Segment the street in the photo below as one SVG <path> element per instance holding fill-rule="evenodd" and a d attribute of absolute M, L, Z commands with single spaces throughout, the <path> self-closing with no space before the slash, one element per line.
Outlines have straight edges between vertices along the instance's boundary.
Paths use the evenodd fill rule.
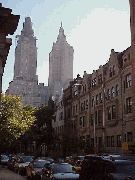
<path fill-rule="evenodd" d="M 7 169 L 7 167 L 3 168 L 0 168 L 0 180 L 26 180 L 26 179 L 25 175 L 24 177 L 15 173 L 12 171 Z"/>

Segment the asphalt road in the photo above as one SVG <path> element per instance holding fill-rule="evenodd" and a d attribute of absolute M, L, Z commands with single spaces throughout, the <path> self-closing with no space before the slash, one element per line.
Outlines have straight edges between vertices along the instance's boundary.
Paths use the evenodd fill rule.
<path fill-rule="evenodd" d="M 26 180 L 26 177 L 24 177 L 15 173 L 10 170 L 9 171 L 6 167 L 4 168 L 0 168 L 0 180 Z"/>

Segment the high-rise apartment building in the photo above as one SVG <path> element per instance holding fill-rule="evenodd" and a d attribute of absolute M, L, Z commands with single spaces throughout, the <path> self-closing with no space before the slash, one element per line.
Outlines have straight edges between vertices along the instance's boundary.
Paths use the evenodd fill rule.
<path fill-rule="evenodd" d="M 54 96 L 59 95 L 60 95 L 62 89 L 64 89 L 68 87 L 69 81 L 73 80 L 73 54 L 74 52 L 73 47 L 68 44 L 66 40 L 66 36 L 64 34 L 64 30 L 61 22 L 61 26 L 59 30 L 59 35 L 58 35 L 56 43 L 53 43 L 52 51 L 50 52 L 49 57 L 49 80 L 48 84 L 52 87 L 52 93 Z"/>
<path fill-rule="evenodd" d="M 24 22 L 23 25 L 23 30 L 21 31 L 21 35 L 17 35 L 18 41 L 17 40 L 17 45 L 15 51 L 15 57 L 14 72 L 14 76 L 13 81 L 10 81 L 8 91 L 7 89 L 6 94 L 21 95 L 23 98 L 24 105 L 28 105 L 32 103 L 33 107 L 37 107 L 41 105 L 47 105 L 50 94 L 52 94 L 51 87 L 47 86 L 44 86 L 44 83 L 39 83 L 39 86 L 38 83 L 38 76 L 36 75 L 37 63 L 37 52 L 36 41 L 36 37 L 34 37 L 34 32 L 32 28 L 31 18 L 30 17 L 26 17 Z"/>
<path fill-rule="evenodd" d="M 34 32 L 32 28 L 32 25 L 30 17 L 26 17 L 28 18 L 25 18 L 25 22 L 23 24 L 23 30 L 21 31 L 21 35 L 17 35 L 18 41 L 17 40 L 17 45 L 15 51 L 15 57 L 14 74 L 14 80 L 16 77 L 20 77 L 24 80 L 35 81 L 37 80 L 36 72 L 37 64 L 37 52 L 36 41 L 36 37 L 34 37 Z"/>

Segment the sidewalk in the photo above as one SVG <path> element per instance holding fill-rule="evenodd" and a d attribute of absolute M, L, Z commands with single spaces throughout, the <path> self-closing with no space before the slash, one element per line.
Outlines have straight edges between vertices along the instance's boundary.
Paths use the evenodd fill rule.
<path fill-rule="evenodd" d="M 0 166 L 0 180 L 26 180 L 26 178 L 11 171 L 6 168 L 1 168 Z"/>

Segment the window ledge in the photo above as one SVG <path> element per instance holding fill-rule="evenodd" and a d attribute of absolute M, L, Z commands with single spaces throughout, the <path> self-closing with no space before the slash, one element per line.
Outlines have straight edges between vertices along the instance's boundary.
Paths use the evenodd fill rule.
<path fill-rule="evenodd" d="M 118 124 L 118 120 L 116 119 L 112 119 L 114 120 L 110 120 L 106 121 L 106 125 L 109 127 L 114 127 Z"/>

